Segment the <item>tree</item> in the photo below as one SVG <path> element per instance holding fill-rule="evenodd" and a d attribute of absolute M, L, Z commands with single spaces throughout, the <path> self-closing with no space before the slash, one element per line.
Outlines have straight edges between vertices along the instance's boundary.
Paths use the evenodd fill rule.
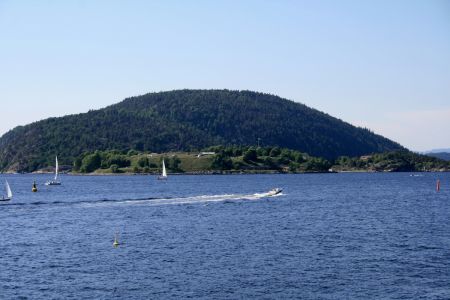
<path fill-rule="evenodd" d="M 306 170 L 309 171 L 328 171 L 328 170 L 331 166 L 331 164 L 326 160 L 322 158 L 310 158 L 305 164 Z"/>
<path fill-rule="evenodd" d="M 263 164 L 269 168 L 274 168 L 276 166 L 272 158 L 270 157 L 265 157 L 263 162 L 265 163 Z"/>
<path fill-rule="evenodd" d="M 294 155 L 294 158 L 295 162 L 300 163 L 304 162 L 305 160 L 302 153 L 298 152 L 297 151 Z"/>
<path fill-rule="evenodd" d="M 133 149 L 132 149 L 127 152 L 127 156 L 131 156 L 139 154 L 139 152 Z M 136 143 L 139 144 L 143 144 L 141 143 Z"/>
<path fill-rule="evenodd" d="M 281 151 L 279 147 L 276 147 L 272 148 L 269 155 L 272 157 L 276 157 L 280 155 Z"/>
<path fill-rule="evenodd" d="M 222 152 L 217 154 L 216 154 L 213 160 L 212 164 L 212 168 L 215 169 L 224 170 L 228 170 L 233 168 L 233 163 L 230 157 L 229 157 Z"/>
<path fill-rule="evenodd" d="M 257 155 L 260 156 L 266 156 L 267 154 L 267 152 L 265 148 L 259 147 L 255 150 L 257 151 Z"/>
<path fill-rule="evenodd" d="M 77 157 L 74 161 L 73 166 L 73 170 L 76 171 L 80 171 L 80 169 L 82 165 L 82 159 L 79 157 Z"/>
<path fill-rule="evenodd" d="M 253 162 L 257 161 L 257 153 L 255 149 L 254 148 L 250 148 L 244 153 L 243 160 L 248 163 L 249 162 Z"/>
<path fill-rule="evenodd" d="M 149 161 L 147 157 L 140 157 L 137 162 L 137 165 L 142 168 L 150 166 L 149 165 Z"/>
<path fill-rule="evenodd" d="M 111 172 L 114 173 L 119 173 L 119 168 L 117 164 L 114 164 L 110 166 Z"/>
<path fill-rule="evenodd" d="M 290 151 L 286 149 L 283 149 L 280 154 L 279 162 L 284 163 L 282 164 L 287 164 L 293 159 Z"/>
<path fill-rule="evenodd" d="M 94 171 L 100 167 L 101 165 L 101 157 L 99 152 L 97 151 L 93 154 L 88 155 L 83 158 L 81 166 L 80 171 L 84 173 L 89 173 Z"/>
<path fill-rule="evenodd" d="M 175 156 L 172 157 L 168 162 L 169 162 L 169 166 L 168 167 L 173 170 L 176 171 L 180 171 L 179 167 L 181 162 L 182 161 L 178 158 L 179 157 L 175 155 Z"/>
<path fill-rule="evenodd" d="M 119 167 L 126 167 L 130 166 L 130 159 L 124 155 L 120 155 L 112 154 L 114 155 L 109 155 L 109 156 L 104 163 L 106 168 L 107 167 L 108 167 L 115 164 L 116 165 Z"/>

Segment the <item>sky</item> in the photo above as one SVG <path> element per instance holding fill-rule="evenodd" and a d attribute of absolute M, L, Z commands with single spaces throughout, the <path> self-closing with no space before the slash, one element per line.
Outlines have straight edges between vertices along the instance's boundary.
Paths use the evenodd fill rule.
<path fill-rule="evenodd" d="M 201 1 L 87 1 L 16 1 L 0 0 L 0 135 L 15 127 L 50 117 L 84 112 L 114 104 L 128 97 L 153 92 L 181 89 L 217 89 L 250 90 L 270 93 L 310 106 L 355 125 L 368 128 L 395 141 L 412 150 L 419 151 L 450 147 L 450 0 L 416 1 L 412 0 L 382 1 L 291 1 L 287 0 Z"/>

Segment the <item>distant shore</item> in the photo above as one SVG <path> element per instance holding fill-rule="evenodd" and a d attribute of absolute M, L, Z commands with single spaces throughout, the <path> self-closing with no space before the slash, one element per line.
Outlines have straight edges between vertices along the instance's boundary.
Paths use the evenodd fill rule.
<path fill-rule="evenodd" d="M 362 170 L 354 170 L 332 171 L 322 172 L 318 171 L 302 172 L 284 172 L 275 170 L 259 171 L 251 171 L 246 170 L 238 171 L 227 171 L 216 170 L 212 171 L 207 171 L 185 172 L 168 173 L 169 176 L 194 175 L 254 175 L 269 174 L 273 175 L 280 174 L 328 174 L 351 173 L 431 173 L 435 172 L 440 173 L 450 172 L 449 170 L 421 171 L 384 171 Z M 159 176 L 161 173 L 145 173 L 123 172 L 119 173 L 107 172 L 93 172 L 89 173 L 71 172 L 66 172 L 64 173 L 60 173 L 60 175 L 80 176 Z M 35 171 L 37 172 L 23 173 L 5 172 L 0 174 L 24 174 L 47 175 L 52 175 L 55 173 L 51 172 Z"/>
<path fill-rule="evenodd" d="M 358 157 L 349 157 L 343 156 L 330 160 L 319 157 L 315 157 L 295 150 L 273 147 L 231 146 L 214 146 L 199 152 L 179 152 L 157 153 L 138 152 L 133 150 L 127 151 L 114 150 L 87 152 L 75 158 L 68 159 L 60 158 L 59 172 L 77 175 L 85 174 L 92 175 L 118 175 L 122 174 L 133 175 L 137 174 L 152 175 L 158 175 L 162 173 L 163 165 L 169 174 L 200 175 L 229 174 L 295 174 L 318 173 L 403 172 L 443 172 L 450 171 L 450 162 L 427 156 L 405 151 L 397 151 L 371 154 Z M 26 168 L 18 165 L 14 168 L 2 170 L 10 172 L 44 174 L 55 173 L 55 168 L 50 157 L 49 162 L 33 168 Z"/>

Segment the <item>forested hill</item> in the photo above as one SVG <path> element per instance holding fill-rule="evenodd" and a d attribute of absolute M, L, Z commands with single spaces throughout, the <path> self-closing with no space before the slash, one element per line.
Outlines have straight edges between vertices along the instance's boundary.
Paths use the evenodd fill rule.
<path fill-rule="evenodd" d="M 210 90 L 178 90 L 169 92 L 151 93 L 141 96 L 129 98 L 117 104 L 99 110 L 57 118 L 51 118 L 13 129 L 0 138 L 0 170 L 31 171 L 52 164 L 56 153 L 62 164 L 72 164 L 74 158 L 84 152 L 90 151 L 114 149 L 123 151 L 132 150 L 158 152 L 195 150 L 214 145 L 254 145 L 277 146 L 301 151 L 316 156 L 332 159 L 342 155 L 354 157 L 365 154 L 403 149 L 400 145 L 366 129 L 355 127 L 347 123 L 301 104 L 272 95 L 248 91 Z"/>

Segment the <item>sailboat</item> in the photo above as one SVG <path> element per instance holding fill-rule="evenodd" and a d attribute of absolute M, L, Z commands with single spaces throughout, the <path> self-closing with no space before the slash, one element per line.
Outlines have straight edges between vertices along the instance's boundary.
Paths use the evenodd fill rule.
<path fill-rule="evenodd" d="M 167 178 L 167 174 L 165 166 L 164 159 L 162 161 L 162 174 L 160 176 L 159 175 L 157 179 L 160 180 L 166 180 Z"/>
<path fill-rule="evenodd" d="M 114 237 L 113 247 L 115 247 L 115 248 L 119 246 L 120 245 L 117 237 L 118 236 L 117 232 Z"/>
<path fill-rule="evenodd" d="M 0 201 L 7 201 L 11 200 L 13 195 L 12 194 L 11 188 L 10 187 L 7 181 L 5 179 L 5 187 L 7 194 L 7 196 L 2 196 L 2 198 L 0 198 Z"/>
<path fill-rule="evenodd" d="M 58 181 L 58 160 L 56 155 L 56 157 L 55 176 L 53 180 L 50 180 L 45 183 L 45 185 L 61 185 L 61 183 L 62 182 Z"/>

